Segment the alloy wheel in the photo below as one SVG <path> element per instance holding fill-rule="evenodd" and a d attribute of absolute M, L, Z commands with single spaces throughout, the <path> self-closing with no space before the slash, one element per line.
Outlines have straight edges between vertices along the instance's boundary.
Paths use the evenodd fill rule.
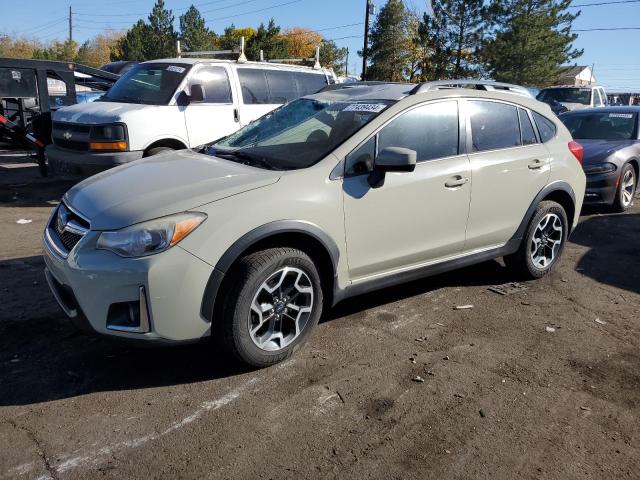
<path fill-rule="evenodd" d="M 299 337 L 311 317 L 314 298 L 313 286 L 309 277 L 302 269 L 291 267 L 283 267 L 272 274 L 259 286 L 253 298 L 248 317 L 248 328 L 252 341 L 260 348 L 267 351 L 278 351 L 286 347 Z"/>
<path fill-rule="evenodd" d="M 633 169 L 629 167 L 625 172 L 621 181 L 621 203 L 625 208 L 631 205 L 635 191 L 635 175 Z"/>
<path fill-rule="evenodd" d="M 562 222 L 559 216 L 554 213 L 547 213 L 539 222 L 534 232 L 530 245 L 530 256 L 534 266 L 540 269 L 544 269 L 550 266 L 556 259 L 563 241 L 563 235 L 564 235 Z"/>

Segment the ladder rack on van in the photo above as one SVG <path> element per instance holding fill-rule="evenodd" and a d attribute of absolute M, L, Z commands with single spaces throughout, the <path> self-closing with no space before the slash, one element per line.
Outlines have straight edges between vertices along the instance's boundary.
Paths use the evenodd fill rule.
<path fill-rule="evenodd" d="M 181 43 L 178 39 L 176 43 L 177 54 L 177 58 L 181 58 L 183 56 L 187 56 L 196 57 L 206 55 L 220 55 L 239 54 L 237 61 L 239 63 L 245 63 L 247 60 L 245 53 L 245 38 L 243 35 L 240 39 L 240 45 L 239 49 L 225 50 L 200 51 L 186 52 L 181 50 Z"/>
<path fill-rule="evenodd" d="M 278 63 L 293 62 L 300 63 L 313 60 L 314 64 L 313 68 L 317 70 L 321 68 L 319 50 L 320 52 L 320 47 L 316 45 L 315 50 L 315 56 L 311 58 L 293 58 L 271 59 L 267 62 L 272 63 Z M 261 61 L 264 61 L 262 51 L 261 52 Z"/>

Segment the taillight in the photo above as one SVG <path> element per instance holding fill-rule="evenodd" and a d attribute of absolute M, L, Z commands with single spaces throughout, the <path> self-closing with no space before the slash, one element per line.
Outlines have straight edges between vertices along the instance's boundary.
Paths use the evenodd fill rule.
<path fill-rule="evenodd" d="M 574 141 L 571 141 L 568 143 L 568 147 L 571 152 L 582 166 L 583 163 L 583 146 L 578 143 Z"/>

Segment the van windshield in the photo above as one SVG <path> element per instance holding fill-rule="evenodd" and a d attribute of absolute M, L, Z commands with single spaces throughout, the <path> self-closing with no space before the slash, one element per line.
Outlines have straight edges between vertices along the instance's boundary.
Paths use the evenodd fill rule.
<path fill-rule="evenodd" d="M 549 88 L 541 91 L 537 98 L 539 100 L 548 103 L 553 100 L 562 103 L 572 103 L 586 105 L 590 105 L 591 101 L 591 89 L 587 88 Z"/>
<path fill-rule="evenodd" d="M 333 101 L 304 98 L 292 102 L 264 116 L 235 133 L 209 147 L 206 153 L 235 161 L 268 169 L 285 170 L 305 168 L 315 164 L 378 115 L 393 102 L 385 100 L 370 100 L 365 102 L 347 101 Z"/>
<path fill-rule="evenodd" d="M 131 103 L 155 105 L 167 105 L 173 96 L 174 92 L 188 72 L 190 65 L 184 64 L 160 63 L 137 64 L 123 75 L 99 101 Z"/>

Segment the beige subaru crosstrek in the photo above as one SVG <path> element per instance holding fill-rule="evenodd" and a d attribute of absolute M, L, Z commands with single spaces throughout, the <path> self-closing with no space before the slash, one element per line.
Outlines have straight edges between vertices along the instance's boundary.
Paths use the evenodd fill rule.
<path fill-rule="evenodd" d="M 92 332 L 131 339 L 171 343 L 192 342 L 212 336 L 245 363 L 263 367 L 283 360 L 305 341 L 324 310 L 346 297 L 498 257 L 514 270 L 514 278 L 541 278 L 557 263 L 569 235 L 577 223 L 586 185 L 581 164 L 582 149 L 545 104 L 536 101 L 515 87 L 480 82 L 467 88 L 438 84 L 350 84 L 333 86 L 279 108 L 230 136 L 194 152 L 187 150 L 150 157 L 93 176 L 70 189 L 52 215 L 44 233 L 46 276 L 55 298 L 74 323 Z"/>

